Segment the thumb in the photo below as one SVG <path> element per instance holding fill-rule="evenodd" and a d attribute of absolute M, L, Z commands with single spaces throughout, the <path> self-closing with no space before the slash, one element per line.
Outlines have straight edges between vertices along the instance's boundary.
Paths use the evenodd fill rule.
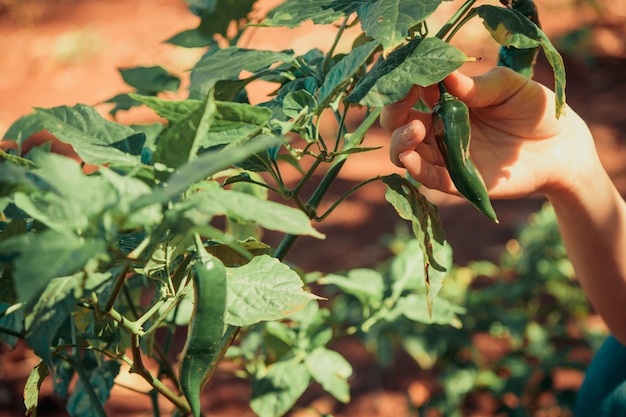
<path fill-rule="evenodd" d="M 527 78 L 506 67 L 494 67 L 487 72 L 480 75 L 471 77 L 463 74 L 457 70 L 450 74 L 444 81 L 445 85 L 449 92 L 457 97 L 464 102 L 470 107 L 482 107 L 493 106 L 501 104 L 519 92 L 529 81 Z"/>
<path fill-rule="evenodd" d="M 383 128 L 389 132 L 393 132 L 397 128 L 406 124 L 412 119 L 412 108 L 419 99 L 419 90 L 417 86 L 413 86 L 405 98 L 395 103 L 390 104 L 384 107 L 380 117 L 380 123 Z"/>

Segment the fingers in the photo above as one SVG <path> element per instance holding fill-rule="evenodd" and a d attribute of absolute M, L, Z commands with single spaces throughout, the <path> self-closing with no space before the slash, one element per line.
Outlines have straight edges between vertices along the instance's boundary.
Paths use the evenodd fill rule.
<path fill-rule="evenodd" d="M 456 193 L 456 190 L 445 166 L 434 165 L 426 161 L 419 153 L 411 151 L 407 151 L 399 155 L 399 159 L 410 175 L 413 179 L 419 182 L 427 188 L 434 189 L 448 193 Z"/>
<path fill-rule="evenodd" d="M 385 106 L 380 117 L 380 122 L 382 127 L 389 132 L 392 132 L 401 126 L 405 125 L 414 118 L 413 113 L 416 111 L 412 109 L 419 99 L 419 89 L 414 85 L 406 97 L 402 100 L 398 102 Z"/>
<path fill-rule="evenodd" d="M 423 123 L 417 119 L 410 121 L 407 125 L 400 127 L 393 131 L 391 138 L 390 149 L 390 160 L 397 166 L 402 167 L 403 165 L 399 158 L 399 155 L 408 151 L 414 151 L 424 140 L 426 136 L 426 129 Z"/>
<path fill-rule="evenodd" d="M 474 77 L 467 76 L 457 71 L 454 72 L 447 77 L 444 82 L 449 92 L 463 101 L 470 107 L 483 107 L 500 105 L 516 94 L 531 81 L 527 78 L 506 67 L 495 67 L 485 73 Z"/>

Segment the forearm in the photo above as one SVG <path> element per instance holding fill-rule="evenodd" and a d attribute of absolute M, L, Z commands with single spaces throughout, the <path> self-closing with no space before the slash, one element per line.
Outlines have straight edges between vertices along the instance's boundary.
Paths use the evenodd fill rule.
<path fill-rule="evenodd" d="M 594 308 L 601 315 L 616 338 L 626 345 L 626 204 L 598 160 L 593 175 L 585 175 L 570 192 L 558 192 L 548 196 L 556 214 L 562 238 L 579 280 Z"/>

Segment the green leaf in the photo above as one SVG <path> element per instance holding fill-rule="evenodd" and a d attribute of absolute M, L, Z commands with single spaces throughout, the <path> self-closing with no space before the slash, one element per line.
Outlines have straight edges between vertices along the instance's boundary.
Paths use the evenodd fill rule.
<path fill-rule="evenodd" d="M 0 256 L 9 256 L 13 258 L 13 280 L 19 301 L 30 303 L 37 298 L 48 284 L 52 278 L 70 276 L 81 270 L 90 259 L 105 258 L 107 245 L 104 241 L 97 239 L 93 240 L 82 238 L 70 233 L 61 231 L 46 230 L 40 233 L 20 235 L 0 242 Z M 32 261 L 37 258 L 37 262 Z"/>
<path fill-rule="evenodd" d="M 42 383 L 49 374 L 49 370 L 45 363 L 42 361 L 33 368 L 25 384 L 24 391 L 24 403 L 26 410 L 25 415 L 28 416 L 36 417 L 40 390 Z"/>
<path fill-rule="evenodd" d="M 31 170 L 37 168 L 37 165 L 33 162 L 25 158 L 16 155 L 10 154 L 0 149 L 0 163 L 6 162 Z"/>
<path fill-rule="evenodd" d="M 185 100 L 170 100 L 153 96 L 149 96 L 132 93 L 128 93 L 132 99 L 145 105 L 155 112 L 159 116 L 167 120 L 170 124 L 179 122 L 188 118 L 190 114 L 197 111 L 204 105 L 202 100 L 187 99 Z"/>
<path fill-rule="evenodd" d="M 440 297 L 432 303 L 432 308 L 429 307 L 429 301 L 426 294 L 410 294 L 398 300 L 398 306 L 404 316 L 409 319 L 418 322 L 429 324 L 451 325 L 456 328 L 461 328 L 461 322 L 457 315 L 465 312 L 464 308 Z"/>
<path fill-rule="evenodd" d="M 343 16 L 343 12 L 332 10 L 333 0 L 287 0 L 268 13 L 268 18 L 261 24 L 264 26 L 294 28 L 300 26 L 304 21 L 310 20 L 316 24 L 330 24 L 336 21 Z"/>
<path fill-rule="evenodd" d="M 548 61 L 553 68 L 555 84 L 556 104 L 556 116 L 559 117 L 565 105 L 565 88 L 566 80 L 563 59 L 549 39 L 537 25 L 520 13 L 511 9 L 488 5 L 483 5 L 476 8 L 478 15 L 483 19 L 483 23 L 494 39 L 501 45 L 505 47 L 514 47 L 520 49 L 531 48 L 541 46 Z"/>
<path fill-rule="evenodd" d="M 317 110 L 318 106 L 317 100 L 315 98 L 312 94 L 305 90 L 299 90 L 295 91 L 292 91 L 286 94 L 283 100 L 283 113 L 287 116 L 293 119 L 308 119 Z"/>
<path fill-rule="evenodd" d="M 139 161 L 138 157 L 126 153 L 112 146 L 114 144 L 124 140 L 135 133 L 131 128 L 105 119 L 92 107 L 77 103 L 74 107 L 62 106 L 47 109 L 37 108 L 35 110 L 40 119 L 43 126 L 60 141 L 70 144 L 83 161 L 90 164 L 99 165 L 110 163 L 117 163 L 127 165 L 137 165 Z"/>
<path fill-rule="evenodd" d="M 441 0 L 387 0 L 383 1 L 370 1 L 357 11 L 361 20 L 361 25 L 365 33 L 372 38 L 381 42 L 383 46 L 383 54 L 386 55 L 392 50 L 403 43 L 409 34 L 409 29 L 424 21 L 439 7 Z"/>
<path fill-rule="evenodd" d="M 347 380 L 352 374 L 352 366 L 342 355 L 335 351 L 324 348 L 319 348 L 308 354 L 306 360 L 306 364 L 309 372 L 313 379 L 317 382 L 328 392 L 341 402 L 346 403 L 350 402 L 350 388 Z"/>
<path fill-rule="evenodd" d="M 242 71 L 247 71 L 253 74 L 262 71 L 266 71 L 273 65 L 279 62 L 290 63 L 294 61 L 295 57 L 293 52 L 279 52 L 260 50 L 255 50 L 236 47 L 229 47 L 220 49 L 211 54 L 206 55 L 198 61 L 192 70 L 191 75 L 191 82 L 190 89 L 192 96 L 204 98 L 207 93 L 218 81 L 227 80 L 238 80 Z"/>
<path fill-rule="evenodd" d="M 187 190 L 190 185 L 201 181 L 239 162 L 256 153 L 281 143 L 276 137 L 266 136 L 254 138 L 254 139 L 238 146 L 228 147 L 222 150 L 212 151 L 203 153 L 199 157 L 184 165 L 176 172 L 170 176 L 162 188 L 155 189 L 152 195 L 137 200 L 133 207 L 135 210 L 141 207 L 157 203 L 164 203 L 170 201 L 172 198 L 177 197 Z"/>
<path fill-rule="evenodd" d="M 334 65 L 325 77 L 324 82 L 318 93 L 318 100 L 320 104 L 320 109 L 326 108 L 346 82 L 350 80 L 358 71 L 362 70 L 368 59 L 381 43 L 374 41 L 365 44 L 354 49 L 340 61 Z"/>
<path fill-rule="evenodd" d="M 331 274 L 319 279 L 318 283 L 324 285 L 333 285 L 339 288 L 343 292 L 351 295 L 355 297 L 360 301 L 362 305 L 374 310 L 376 310 L 381 307 L 385 288 L 383 276 L 377 271 L 370 269 L 358 268 L 349 271 L 346 277 L 335 274 Z"/>
<path fill-rule="evenodd" d="M 21 117 L 12 124 L 2 137 L 2 140 L 11 140 L 17 142 L 19 146 L 27 139 L 34 134 L 44 130 L 44 127 L 38 115 L 33 113 Z"/>
<path fill-rule="evenodd" d="M 251 194 L 230 190 L 223 190 L 215 181 L 202 184 L 202 190 L 197 192 L 175 207 L 175 210 L 183 212 L 183 217 L 198 226 L 209 223 L 214 216 L 223 215 L 242 221 L 253 222 L 267 229 L 280 231 L 286 233 L 301 235 L 308 235 L 320 238 L 325 237 L 314 229 L 309 218 L 300 210 L 278 203 L 258 198 Z M 177 218 L 173 221 L 178 222 L 183 219 Z"/>
<path fill-rule="evenodd" d="M 197 28 L 181 32 L 166 41 L 175 45 L 189 48 L 216 45 L 215 35 L 219 34 L 225 37 L 228 35 L 228 29 L 233 21 L 240 27 L 242 21 L 247 21 L 247 17 L 256 1 L 257 0 L 222 0 L 218 1 L 210 0 L 188 0 L 190 7 L 195 14 L 201 17 L 200 25 Z"/>
<path fill-rule="evenodd" d="M 204 9 L 201 13 L 202 19 L 198 29 L 205 37 L 211 36 L 217 34 L 227 37 L 229 27 L 233 21 L 240 27 L 242 21 L 247 21 L 248 15 L 252 10 L 256 0 L 219 0 L 214 8 L 211 10 Z"/>
<path fill-rule="evenodd" d="M 380 58 L 366 75 L 359 81 L 350 95 L 345 99 L 349 102 L 374 107 L 383 106 L 397 101 L 405 97 L 414 85 L 427 86 L 435 84 L 457 69 L 470 58 L 457 48 L 437 38 L 432 37 L 421 40 L 417 38 L 391 53 L 386 59 Z"/>
<path fill-rule="evenodd" d="M 116 104 L 109 112 L 112 116 L 116 116 L 117 112 L 122 111 L 128 110 L 141 104 L 137 101 L 132 99 L 129 93 L 121 93 L 123 94 L 118 94 L 104 101 L 104 103 L 111 104 Z"/>
<path fill-rule="evenodd" d="M 271 110 L 266 108 L 242 103 L 215 101 L 216 108 L 213 121 L 209 129 L 209 133 L 201 144 L 202 147 L 208 147 L 235 142 L 242 139 L 249 138 L 260 132 L 262 126 L 266 125 L 271 116 Z M 189 115 L 197 111 L 202 105 L 201 101 L 192 99 L 184 100 L 167 100 L 155 97 L 130 94 L 134 99 L 143 103 L 153 110 L 160 116 L 166 119 L 171 123 L 178 123 L 189 119 Z"/>
<path fill-rule="evenodd" d="M 16 192 L 14 196 L 15 204 L 22 210 L 54 230 L 64 231 L 71 230 L 79 234 L 100 233 L 103 221 L 121 228 L 128 228 L 140 225 L 153 224 L 160 220 L 160 209 L 151 205 L 138 211 L 129 209 L 131 202 L 143 195 L 150 193 L 150 188 L 140 180 L 129 176 L 122 176 L 106 168 L 100 168 L 99 175 L 87 176 L 83 174 L 77 161 L 59 155 L 40 152 L 33 154 L 33 159 L 41 168 L 35 172 L 43 179 L 51 184 L 46 192 L 28 193 Z"/>
<path fill-rule="evenodd" d="M 118 69 L 125 83 L 134 88 L 141 94 L 150 95 L 155 95 L 160 92 L 165 91 L 177 92 L 180 86 L 180 78 L 169 73 L 163 67 L 159 66 L 143 67 L 143 66 L 138 67 Z"/>
<path fill-rule="evenodd" d="M 24 329 L 24 318 L 23 311 L 20 309 L 13 311 L 7 314 L 7 310 L 15 303 L 15 298 L 12 281 L 9 277 L 4 277 L 9 273 L 5 269 L 0 277 L 0 293 L 2 296 L 0 299 L 0 327 L 10 330 L 18 334 L 22 334 Z M 0 331 L 0 340 L 12 347 L 16 346 L 20 339 L 18 337 L 8 333 Z"/>
<path fill-rule="evenodd" d="M 2 163 L 0 171 L 0 197 L 4 197 L 13 196 L 15 193 L 20 192 L 30 193 L 46 186 L 45 182 L 41 181 L 27 169 L 18 165 L 7 163 Z"/>
<path fill-rule="evenodd" d="M 271 364 L 264 373 L 258 372 L 252 381 L 252 393 L 250 404 L 253 411 L 260 417 L 280 417 L 289 411 L 308 387 L 310 382 L 310 376 L 306 365 L 298 360 L 294 360 L 282 361 Z"/>
<path fill-rule="evenodd" d="M 188 162 L 195 156 L 208 135 L 209 129 L 214 119 L 216 110 L 215 101 L 210 93 L 202 106 L 196 109 L 180 120 L 173 123 L 164 129 L 157 142 L 153 158 L 155 164 L 162 164 L 170 168 L 175 169 Z"/>
<path fill-rule="evenodd" d="M 411 182 L 396 174 L 383 177 L 383 181 L 388 187 L 385 197 L 394 207 L 399 215 L 404 219 L 411 221 L 413 231 L 421 247 L 421 251 L 424 255 L 423 262 L 428 292 L 428 299 L 431 304 L 441 288 L 442 282 L 451 264 L 451 252 L 445 240 L 442 227 L 437 208 L 427 200 Z"/>
<path fill-rule="evenodd" d="M 402 252 L 395 256 L 392 260 L 390 268 L 390 277 L 392 281 L 391 287 L 392 291 L 389 299 L 397 300 L 404 291 L 411 290 L 426 289 L 424 261 L 422 251 L 422 247 L 419 241 L 415 239 L 411 239 L 406 245 Z"/>
<path fill-rule="evenodd" d="M 88 381 L 84 381 L 81 377 L 77 382 L 68 400 L 67 407 L 68 412 L 73 416 L 90 417 L 99 417 L 101 416 L 97 410 L 104 404 L 109 397 L 114 381 L 120 370 L 120 364 L 118 361 L 110 360 L 99 366 L 89 370 L 87 374 Z M 96 407 L 92 402 L 92 398 L 88 390 L 92 390 L 100 404 Z"/>
<path fill-rule="evenodd" d="M 194 28 L 180 32 L 165 41 L 176 46 L 187 48 L 198 48 L 214 46 L 217 44 L 213 36 L 207 36 L 202 33 L 198 28 Z"/>
<path fill-rule="evenodd" d="M 83 274 L 80 273 L 72 276 L 66 276 L 50 279 L 40 297 L 31 308 L 27 309 L 25 319 L 25 339 L 30 348 L 51 367 L 51 348 L 56 345 L 57 331 L 70 319 L 70 315 L 76 305 L 76 301 L 82 294 L 82 282 Z"/>
<path fill-rule="evenodd" d="M 247 326 L 261 321 L 281 319 L 301 309 L 309 302 L 318 297 L 303 290 L 303 283 L 296 272 L 276 259 L 266 255 L 262 255 L 253 258 L 248 264 L 235 268 L 227 268 L 228 274 L 228 285 L 227 308 L 225 322 L 235 326 Z"/>

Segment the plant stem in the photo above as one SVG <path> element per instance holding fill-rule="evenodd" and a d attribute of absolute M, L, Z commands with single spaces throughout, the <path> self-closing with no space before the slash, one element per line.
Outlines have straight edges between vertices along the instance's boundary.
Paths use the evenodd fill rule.
<path fill-rule="evenodd" d="M 373 182 L 377 181 L 381 179 L 380 177 L 374 177 L 376 178 L 371 178 L 362 182 L 345 193 L 334 203 L 320 216 L 315 216 L 315 220 L 319 222 L 323 221 L 329 215 L 345 200 L 351 195 L 359 189 Z"/>
<path fill-rule="evenodd" d="M 164 383 L 152 375 L 145 367 L 143 363 L 142 356 L 139 346 L 139 340 L 137 334 L 131 334 L 131 350 L 133 358 L 133 365 L 130 371 L 136 373 L 146 380 L 152 387 L 166 398 L 180 410 L 184 415 L 190 413 L 191 409 L 185 398 L 176 394 L 163 384 Z"/>
<path fill-rule="evenodd" d="M 74 357 L 69 357 L 64 355 L 60 355 L 63 359 L 67 361 L 76 371 L 90 399 L 91 404 L 94 409 L 96 414 L 100 417 L 107 417 L 106 413 L 97 395 L 94 390 L 88 375 L 80 362 Z"/>
<path fill-rule="evenodd" d="M 477 13 L 475 9 L 469 12 L 459 23 L 446 38 L 446 42 L 448 42 L 449 43 L 453 36 L 457 33 L 459 29 L 463 27 L 463 25 L 473 18 Z"/>
<path fill-rule="evenodd" d="M 345 31 L 348 19 L 348 15 L 344 20 L 339 28 L 338 32 L 329 51 L 326 55 L 325 59 L 322 66 L 322 74 L 326 74 L 328 66 L 340 39 L 344 31 Z"/>
<path fill-rule="evenodd" d="M 311 219 L 315 218 L 315 212 L 321 201 L 329 189 L 331 184 L 335 180 L 341 169 L 347 160 L 347 155 L 340 155 L 333 163 L 322 179 L 306 204 L 306 208 L 307 214 Z M 370 112 L 359 126 L 346 140 L 344 147 L 354 147 L 361 143 L 366 133 L 378 118 L 383 108 L 375 108 Z M 296 235 L 288 234 L 283 239 L 272 255 L 277 259 L 282 260 L 295 242 L 298 236 Z"/>
<path fill-rule="evenodd" d="M 139 335 L 143 333 L 143 331 L 140 326 L 138 326 L 132 321 L 128 319 L 124 316 L 114 309 L 111 309 L 107 314 L 114 320 L 116 321 L 123 327 L 132 335 Z"/>
<path fill-rule="evenodd" d="M 476 0 L 467 0 L 456 12 L 448 21 L 447 23 L 442 26 L 435 36 L 440 39 L 443 39 L 446 35 L 461 19 L 473 5 Z"/>
<path fill-rule="evenodd" d="M 118 295 L 123 288 L 126 278 L 126 276 L 130 268 L 130 264 L 126 264 L 120 273 L 116 277 L 115 285 L 109 298 L 104 310 L 105 313 L 109 312 L 113 307 Z"/>
<path fill-rule="evenodd" d="M 4 327 L 0 327 L 0 333 L 3 333 L 20 339 L 24 339 L 25 336 L 22 334 L 11 329 L 6 328 Z"/>
<path fill-rule="evenodd" d="M 306 183 L 314 173 L 321 163 L 323 158 L 317 157 L 311 166 L 307 171 L 293 190 L 291 190 L 291 194 L 295 196 L 296 195 L 298 194 Z"/>

